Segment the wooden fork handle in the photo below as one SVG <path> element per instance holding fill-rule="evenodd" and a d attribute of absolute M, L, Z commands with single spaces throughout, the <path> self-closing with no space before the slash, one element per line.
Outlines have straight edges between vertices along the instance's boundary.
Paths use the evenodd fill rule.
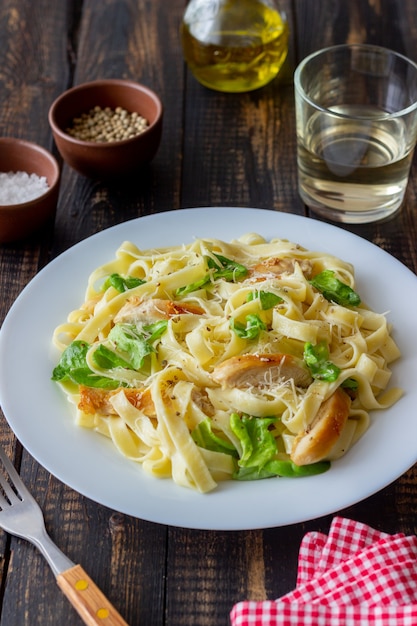
<path fill-rule="evenodd" d="M 128 626 L 124 620 L 101 591 L 83 569 L 79 564 L 57 575 L 57 583 L 85 623 L 89 626 Z"/>

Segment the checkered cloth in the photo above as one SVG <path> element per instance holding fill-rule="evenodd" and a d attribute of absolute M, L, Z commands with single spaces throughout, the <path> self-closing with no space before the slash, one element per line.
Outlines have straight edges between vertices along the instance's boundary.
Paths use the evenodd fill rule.
<path fill-rule="evenodd" d="M 231 612 L 231 626 L 417 626 L 417 537 L 400 534 L 391 535 L 377 531 L 364 524 L 340 517 L 334 517 L 328 536 L 318 532 L 307 533 L 300 544 L 296 589 L 275 601 L 242 601 L 235 605 Z"/>

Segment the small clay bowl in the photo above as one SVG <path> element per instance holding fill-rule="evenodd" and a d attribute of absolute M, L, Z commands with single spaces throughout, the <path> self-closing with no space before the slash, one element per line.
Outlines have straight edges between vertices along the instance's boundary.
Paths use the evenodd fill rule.
<path fill-rule="evenodd" d="M 14 204 L 0 204 L 0 242 L 4 243 L 23 239 L 40 228 L 55 213 L 58 197 L 59 188 L 60 170 L 58 163 L 52 155 L 42 147 L 34 143 L 11 137 L 0 138 L 0 173 L 19 172 L 24 172 L 46 178 L 48 185 L 48 190 L 40 196 L 31 200 Z"/>
<path fill-rule="evenodd" d="M 163 107 L 159 97 L 149 88 L 133 81 L 121 79 L 104 79 L 78 85 L 61 94 L 52 104 L 49 111 L 49 121 L 58 150 L 65 161 L 75 170 L 87 177 L 104 180 L 130 176 L 136 172 L 145 164 L 151 161 L 159 148 L 162 133 Z M 66 132 L 76 118 L 84 113 L 88 113 L 94 106 L 115 108 L 120 107 L 131 113 L 135 112 L 148 121 L 148 127 L 143 132 L 129 139 L 109 142 L 85 141 L 74 137 Z"/>

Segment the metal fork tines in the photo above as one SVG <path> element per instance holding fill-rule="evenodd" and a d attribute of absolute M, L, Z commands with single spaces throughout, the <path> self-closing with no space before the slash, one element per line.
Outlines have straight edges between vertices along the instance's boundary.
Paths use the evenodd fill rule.
<path fill-rule="evenodd" d="M 0 527 L 11 534 L 28 540 L 38 548 L 49 564 L 56 577 L 57 582 L 60 588 L 70 601 L 85 623 L 89 626 L 103 625 L 104 619 L 106 626 L 128 626 L 124 620 L 80 565 L 73 563 L 55 544 L 46 532 L 44 520 L 41 509 L 24 484 L 16 470 L 0 446 L 0 460 L 3 466 L 0 472 Z"/>
<path fill-rule="evenodd" d="M 75 565 L 54 543 L 46 532 L 43 515 L 39 506 L 24 484 L 4 450 L 0 448 L 0 459 L 7 476 L 0 471 L 0 487 L 4 493 L 0 493 L 0 527 L 12 534 L 23 538 L 29 541 L 37 547 L 46 559 L 55 575 L 57 575 Z"/>

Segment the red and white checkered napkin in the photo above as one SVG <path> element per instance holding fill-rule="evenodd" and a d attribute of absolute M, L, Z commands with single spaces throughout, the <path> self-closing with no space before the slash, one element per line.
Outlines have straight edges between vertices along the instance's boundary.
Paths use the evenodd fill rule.
<path fill-rule="evenodd" d="M 231 613 L 231 626 L 417 626 L 417 537 L 400 534 L 391 535 L 377 531 L 364 524 L 340 517 L 334 517 L 328 536 L 318 532 L 306 533 L 300 546 L 296 589 L 275 601 L 242 601 L 234 606 Z"/>

